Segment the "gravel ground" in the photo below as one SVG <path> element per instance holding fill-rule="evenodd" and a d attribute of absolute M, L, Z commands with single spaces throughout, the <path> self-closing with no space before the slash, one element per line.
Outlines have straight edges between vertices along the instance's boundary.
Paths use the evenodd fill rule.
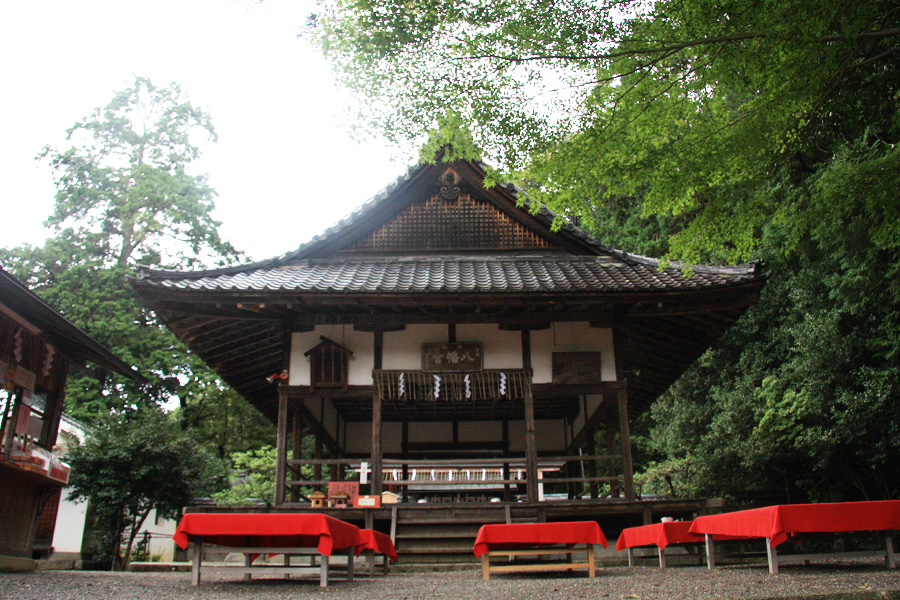
<path fill-rule="evenodd" d="M 625 599 L 691 600 L 728 599 L 754 600 L 784 598 L 843 600 L 900 600 L 900 570 L 889 570 L 874 560 L 833 562 L 808 565 L 783 565 L 778 575 L 772 577 L 762 565 L 721 567 L 711 571 L 697 566 L 671 567 L 666 569 L 614 567 L 599 568 L 596 579 L 589 579 L 583 572 L 568 573 L 496 574 L 487 583 L 482 580 L 480 570 L 433 573 L 392 573 L 386 576 L 358 576 L 352 583 L 334 577 L 327 589 L 319 589 L 317 579 L 255 579 L 246 583 L 239 575 L 209 575 L 199 587 L 190 587 L 190 573 L 120 573 L 73 571 L 38 571 L 27 573 L 0 573 L 0 600 L 243 600 L 305 598 L 327 598 L 333 600 L 500 600 Z"/>

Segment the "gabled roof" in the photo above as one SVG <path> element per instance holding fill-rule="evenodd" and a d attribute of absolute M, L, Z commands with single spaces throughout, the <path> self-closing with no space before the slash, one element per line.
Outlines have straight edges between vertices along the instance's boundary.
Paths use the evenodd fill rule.
<path fill-rule="evenodd" d="M 588 321 L 597 326 L 628 328 L 628 341 L 622 358 L 631 370 L 643 374 L 629 382 L 629 395 L 637 412 L 645 409 L 756 300 L 764 279 L 762 265 L 754 263 L 729 267 L 696 266 L 687 278 L 676 264 L 660 270 L 660 261 L 608 247 L 568 221 L 554 228 L 555 215 L 544 207 L 533 211 L 514 185 L 483 187 L 486 167 L 478 162 L 460 161 L 448 164 L 418 165 L 344 219 L 287 254 L 267 260 L 220 269 L 190 272 L 141 269 L 134 285 L 144 301 L 182 339 L 252 403 L 274 418 L 276 396 L 264 377 L 284 364 L 285 335 L 323 324 L 349 324 L 361 330 L 388 330 L 414 323 L 497 323 L 509 329 L 541 329 L 556 321 Z"/>
<path fill-rule="evenodd" d="M 16 320 L 23 320 L 74 363 L 79 364 L 89 361 L 135 380 L 143 379 L 135 370 L 52 308 L 15 278 L 0 267 L 0 308 Z"/>

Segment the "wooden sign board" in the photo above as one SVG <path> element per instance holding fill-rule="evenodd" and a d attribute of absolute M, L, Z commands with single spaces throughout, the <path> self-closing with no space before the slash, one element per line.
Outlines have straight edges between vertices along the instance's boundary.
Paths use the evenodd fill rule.
<path fill-rule="evenodd" d="M 478 342 L 466 342 L 462 343 L 430 344 L 422 344 L 422 371 L 435 373 L 448 372 L 480 372 L 483 368 L 483 351 L 482 344 Z"/>
<path fill-rule="evenodd" d="M 552 357 L 552 383 L 557 385 L 568 384 L 592 384 L 602 382 L 601 352 L 553 352 Z"/>
<path fill-rule="evenodd" d="M 328 483 L 328 497 L 331 498 L 338 494 L 343 494 L 347 496 L 347 502 L 352 503 L 353 499 L 359 495 L 359 482 L 353 481 L 337 481 Z"/>

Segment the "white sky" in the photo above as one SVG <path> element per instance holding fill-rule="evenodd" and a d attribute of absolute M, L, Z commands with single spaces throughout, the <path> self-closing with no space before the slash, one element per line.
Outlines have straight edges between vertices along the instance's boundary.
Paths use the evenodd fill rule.
<path fill-rule="evenodd" d="M 375 141 L 358 146 L 339 122 L 348 100 L 335 90 L 325 60 L 297 36 L 313 6 L 311 0 L 107 0 L 15 0 L 0 7 L 0 111 L 3 121 L 0 143 L 0 203 L 4 225 L 0 246 L 10 247 L 26 243 L 40 245 L 50 233 L 41 225 L 51 212 L 54 190 L 49 166 L 33 159 L 46 144 L 64 148 L 66 130 L 133 82 L 133 75 L 147 76 L 157 86 L 179 83 L 192 102 L 210 113 L 220 139 L 206 148 L 199 166 L 218 193 L 215 216 L 222 223 L 220 234 L 257 261 L 293 250 L 339 220 L 406 171 L 409 159 L 391 160 L 391 150 Z"/>

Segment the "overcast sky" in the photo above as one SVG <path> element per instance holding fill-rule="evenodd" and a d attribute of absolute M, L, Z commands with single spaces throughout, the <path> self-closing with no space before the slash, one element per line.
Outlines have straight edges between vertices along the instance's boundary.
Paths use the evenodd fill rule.
<path fill-rule="evenodd" d="M 0 245 L 41 244 L 50 233 L 41 227 L 51 210 L 54 191 L 49 167 L 33 159 L 46 144 L 62 147 L 66 130 L 133 82 L 134 74 L 150 78 L 158 87 L 178 82 L 194 104 L 204 107 L 211 115 L 219 137 L 218 143 L 207 147 L 200 166 L 218 193 L 215 217 L 223 223 L 219 233 L 257 260 L 286 253 L 341 219 L 404 172 L 409 159 L 392 160 L 390 150 L 375 141 L 360 145 L 352 141 L 340 119 L 348 102 L 332 85 L 326 62 L 297 35 L 313 5 L 309 0 L 86 0 L 25 0 L 5 3 L 0 10 L 0 54 L 2 61 L 0 172 L 4 230 Z"/>

